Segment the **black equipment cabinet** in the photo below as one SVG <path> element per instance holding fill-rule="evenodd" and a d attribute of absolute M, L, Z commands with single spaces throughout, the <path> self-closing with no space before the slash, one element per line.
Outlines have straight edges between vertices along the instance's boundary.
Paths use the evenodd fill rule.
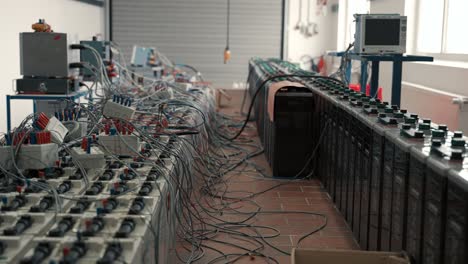
<path fill-rule="evenodd" d="M 307 162 L 310 158 L 315 144 L 312 136 L 312 132 L 316 124 L 313 120 L 313 111 L 315 107 L 314 97 L 311 91 L 305 88 L 293 87 L 285 87 L 276 92 L 274 103 L 274 122 L 266 121 L 270 123 L 265 133 L 267 135 L 264 144 L 268 144 L 271 152 L 269 156 L 269 161 L 273 171 L 273 175 L 277 177 L 286 177 L 305 176 L 310 173 L 313 162 Z"/>

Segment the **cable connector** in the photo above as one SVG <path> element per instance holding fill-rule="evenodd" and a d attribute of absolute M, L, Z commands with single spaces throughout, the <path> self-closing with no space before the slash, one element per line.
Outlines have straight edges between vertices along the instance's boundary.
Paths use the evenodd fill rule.
<path fill-rule="evenodd" d="M 126 238 L 134 231 L 136 224 L 133 218 L 127 218 L 123 220 L 119 229 L 116 233 L 115 236 L 117 238 Z"/>
<path fill-rule="evenodd" d="M 49 237 L 62 237 L 69 231 L 70 231 L 75 223 L 75 220 L 71 217 L 63 217 L 58 223 L 55 228 L 50 230 L 48 234 Z"/>
<path fill-rule="evenodd" d="M 70 63 L 69 66 L 69 68 L 84 68 L 86 67 L 86 63 L 82 62 L 73 62 L 75 63 Z"/>
<path fill-rule="evenodd" d="M 86 47 L 84 45 L 80 44 L 71 44 L 70 47 L 72 49 L 78 49 L 83 50 L 81 49 L 86 49 Z"/>
<path fill-rule="evenodd" d="M 60 263 L 77 263 L 79 259 L 86 255 L 88 249 L 87 245 L 83 242 L 79 241 L 76 241 L 71 248 L 64 247 L 63 250 L 63 257 L 61 261 L 60 259 Z"/>
<path fill-rule="evenodd" d="M 113 263 L 117 261 L 120 257 L 122 254 L 123 250 L 122 246 L 118 243 L 113 243 L 109 244 L 105 252 L 103 257 L 97 261 L 98 264 L 102 264 Z"/>
<path fill-rule="evenodd" d="M 8 228 L 2 231 L 5 236 L 16 236 L 20 235 L 27 229 L 31 227 L 33 222 L 33 218 L 31 216 L 27 215 L 23 215 L 16 223 L 13 227 Z"/>
<path fill-rule="evenodd" d="M 39 263 L 43 262 L 52 252 L 53 251 L 53 247 L 51 243 L 45 242 L 39 242 L 39 243 L 35 248 L 33 254 L 28 258 L 22 259 L 19 264 Z"/>

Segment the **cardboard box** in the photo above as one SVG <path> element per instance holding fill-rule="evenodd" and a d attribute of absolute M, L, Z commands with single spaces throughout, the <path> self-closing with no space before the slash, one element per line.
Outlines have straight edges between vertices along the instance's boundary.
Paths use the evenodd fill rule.
<path fill-rule="evenodd" d="M 292 264 L 344 264 L 342 263 L 351 264 L 410 264 L 409 259 L 400 253 L 392 252 L 361 251 L 345 250 L 330 250 L 308 249 L 293 248 L 291 254 Z"/>

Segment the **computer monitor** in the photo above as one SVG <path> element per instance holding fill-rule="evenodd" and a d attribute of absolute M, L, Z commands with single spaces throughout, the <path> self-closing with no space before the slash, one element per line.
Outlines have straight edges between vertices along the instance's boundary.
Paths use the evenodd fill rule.
<path fill-rule="evenodd" d="M 402 54 L 406 52 L 407 17 L 396 14 L 355 14 L 354 16 L 356 20 L 356 27 L 354 47 L 355 53 L 364 54 L 378 54 L 387 53 Z"/>

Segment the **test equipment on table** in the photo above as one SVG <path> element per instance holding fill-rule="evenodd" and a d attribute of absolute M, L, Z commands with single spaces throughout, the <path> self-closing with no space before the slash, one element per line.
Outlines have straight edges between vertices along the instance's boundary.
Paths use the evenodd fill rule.
<path fill-rule="evenodd" d="M 355 14 L 354 16 L 356 20 L 356 26 L 354 48 L 354 52 L 357 53 L 373 54 L 378 53 L 391 53 L 402 54 L 406 52 L 407 19 L 407 17 L 396 14 Z"/>

